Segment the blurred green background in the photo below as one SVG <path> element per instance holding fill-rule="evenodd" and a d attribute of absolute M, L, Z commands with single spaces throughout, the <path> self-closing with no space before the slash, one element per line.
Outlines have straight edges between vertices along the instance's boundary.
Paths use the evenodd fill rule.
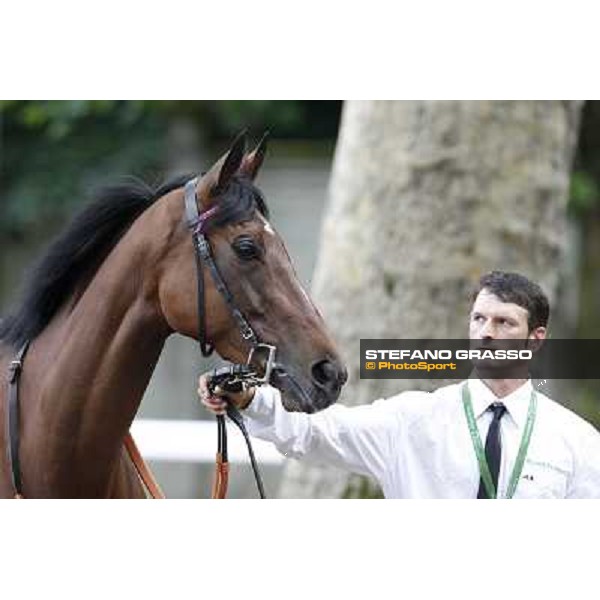
<path fill-rule="evenodd" d="M 17 239 L 30 235 L 41 223 L 46 227 L 54 221 L 62 222 L 75 206 L 85 200 L 92 188 L 124 175 L 134 175 L 152 183 L 160 182 L 178 161 L 169 154 L 182 154 L 192 144 L 201 155 L 222 140 L 224 148 L 234 135 L 246 127 L 257 136 L 268 129 L 276 141 L 319 140 L 333 143 L 337 132 L 342 102 L 326 101 L 83 101 L 0 101 L 0 236 Z M 177 140 L 179 131 L 193 132 L 193 140 Z M 303 152 L 296 143 L 296 152 Z"/>

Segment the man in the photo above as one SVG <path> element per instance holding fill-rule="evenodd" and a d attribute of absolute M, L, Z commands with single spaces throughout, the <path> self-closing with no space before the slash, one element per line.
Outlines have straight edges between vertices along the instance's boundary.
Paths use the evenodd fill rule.
<path fill-rule="evenodd" d="M 316 414 L 289 413 L 283 408 L 279 391 L 268 385 L 227 396 L 242 410 L 251 435 L 273 442 L 284 455 L 337 466 L 375 478 L 388 498 L 600 498 L 600 433 L 577 415 L 535 390 L 528 379 L 471 379 L 466 382 L 445 386 L 431 393 L 412 390 L 367 406 L 351 407 L 336 405 Z M 539 286 L 521 275 L 502 272 L 492 272 L 482 277 L 473 296 L 469 327 L 470 338 L 476 340 L 541 340 L 545 339 L 549 312 L 548 300 Z M 226 404 L 222 392 L 210 397 L 205 374 L 199 380 L 199 393 L 204 405 L 214 413 L 222 413 Z"/>

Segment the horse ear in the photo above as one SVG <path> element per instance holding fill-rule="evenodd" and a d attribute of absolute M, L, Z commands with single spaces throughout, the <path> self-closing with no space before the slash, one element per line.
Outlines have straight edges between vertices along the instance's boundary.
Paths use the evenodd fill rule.
<path fill-rule="evenodd" d="M 262 165 L 267 149 L 267 140 L 269 136 L 269 132 L 267 131 L 253 151 L 245 156 L 240 167 L 240 172 L 253 180 L 255 179 L 258 172 Z"/>
<path fill-rule="evenodd" d="M 217 186 L 217 191 L 223 191 L 229 183 L 232 177 L 239 169 L 245 153 L 246 147 L 246 130 L 243 130 L 235 139 L 230 149 L 224 158 L 219 172 Z"/>
<path fill-rule="evenodd" d="M 227 153 L 220 158 L 199 181 L 197 187 L 197 193 L 203 204 L 207 206 L 210 202 L 211 198 L 225 190 L 229 184 L 232 178 L 240 168 L 244 157 L 246 146 L 246 132 L 244 129 L 235 139 Z"/>

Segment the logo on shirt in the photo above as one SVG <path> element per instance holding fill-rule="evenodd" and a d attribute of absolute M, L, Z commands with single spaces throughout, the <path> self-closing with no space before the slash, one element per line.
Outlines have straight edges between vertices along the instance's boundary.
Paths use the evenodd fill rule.
<path fill-rule="evenodd" d="M 526 463 L 531 466 L 541 468 L 541 469 L 553 471 L 562 475 L 567 475 L 570 473 L 566 469 L 554 464 L 544 461 L 540 461 L 532 459 L 528 457 Z"/>

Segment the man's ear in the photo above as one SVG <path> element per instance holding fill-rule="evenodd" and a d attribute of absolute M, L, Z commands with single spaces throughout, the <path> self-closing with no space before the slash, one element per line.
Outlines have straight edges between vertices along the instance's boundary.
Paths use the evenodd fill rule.
<path fill-rule="evenodd" d="M 533 329 L 529 336 L 531 339 L 542 340 L 546 339 L 547 335 L 547 331 L 546 327 L 545 327 L 540 326 L 534 329 Z"/>
<path fill-rule="evenodd" d="M 543 344 L 546 337 L 547 329 L 541 326 L 536 328 L 531 331 L 528 337 L 527 347 L 535 353 Z"/>

